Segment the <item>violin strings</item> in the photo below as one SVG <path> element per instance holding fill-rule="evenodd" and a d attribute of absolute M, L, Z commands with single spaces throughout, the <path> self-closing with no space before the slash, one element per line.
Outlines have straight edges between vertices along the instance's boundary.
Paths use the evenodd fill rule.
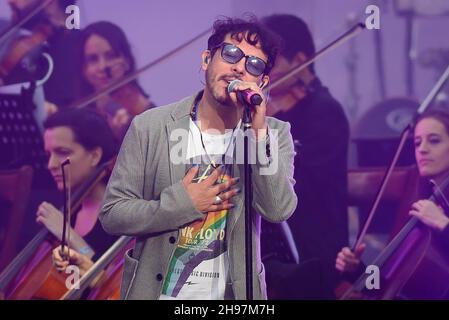
<path fill-rule="evenodd" d="M 448 208 L 449 206 L 449 202 L 448 200 L 439 186 L 435 181 L 436 180 L 430 179 L 431 184 L 435 187 L 436 190 L 439 194 L 445 203 Z"/>

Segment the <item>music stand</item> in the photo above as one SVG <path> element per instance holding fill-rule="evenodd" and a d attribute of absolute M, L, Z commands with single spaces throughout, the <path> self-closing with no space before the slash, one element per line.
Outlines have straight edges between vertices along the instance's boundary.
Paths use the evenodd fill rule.
<path fill-rule="evenodd" d="M 28 200 L 25 218 L 23 222 L 20 239 L 16 249 L 21 250 L 33 237 L 39 229 L 39 225 L 35 223 L 35 214 L 38 207 L 44 200 L 59 206 L 60 195 L 57 191 L 55 184 L 47 167 L 47 157 L 45 153 L 42 132 L 42 123 L 45 117 L 43 89 L 41 85 L 36 86 L 32 83 L 23 83 L 0 87 L 0 169 L 12 170 L 27 164 L 33 168 L 32 191 Z"/>
<path fill-rule="evenodd" d="M 0 169 L 13 169 L 18 168 L 24 165 L 31 165 L 36 171 L 40 171 L 46 168 L 46 153 L 45 155 L 41 129 L 37 123 L 35 114 L 38 109 L 34 101 L 35 86 L 33 83 L 26 88 L 26 85 L 20 85 L 20 89 L 19 93 L 14 93 L 6 87 L 0 87 Z"/>

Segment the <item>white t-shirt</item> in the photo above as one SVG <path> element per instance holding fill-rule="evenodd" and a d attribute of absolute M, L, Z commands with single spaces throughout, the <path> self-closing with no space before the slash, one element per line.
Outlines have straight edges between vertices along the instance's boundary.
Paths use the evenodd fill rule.
<path fill-rule="evenodd" d="M 164 281 L 162 293 L 159 299 L 210 299 L 217 300 L 224 299 L 225 290 L 228 273 L 228 261 L 226 239 L 226 225 L 228 209 L 216 212 L 210 212 L 204 215 L 204 220 L 194 222 L 181 230 L 178 245 L 170 262 L 169 268 Z M 200 133 L 199 127 L 190 119 L 190 129 L 187 153 L 187 160 L 192 164 L 199 164 L 199 172 L 194 181 L 199 182 L 208 177 L 214 169 L 210 163 L 216 164 L 226 163 L 224 172 L 217 182 L 225 181 L 232 178 L 232 164 L 234 137 L 232 129 L 224 134 L 216 134 Z"/>

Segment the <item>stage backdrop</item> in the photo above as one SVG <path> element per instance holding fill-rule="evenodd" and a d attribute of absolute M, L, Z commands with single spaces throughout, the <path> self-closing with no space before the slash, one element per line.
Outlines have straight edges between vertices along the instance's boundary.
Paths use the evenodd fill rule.
<path fill-rule="evenodd" d="M 368 5 L 377 4 L 381 10 L 381 33 L 383 40 L 387 97 L 406 97 L 405 49 L 405 20 L 398 15 L 393 5 L 395 1 L 325 0 L 279 0 L 275 1 L 253 0 L 232 0 L 214 1 L 192 0 L 187 1 L 173 0 L 77 0 L 81 10 L 81 26 L 100 20 L 109 20 L 121 26 L 129 38 L 139 66 L 153 60 L 210 27 L 214 20 L 221 15 L 228 16 L 239 16 L 245 12 L 253 12 L 259 16 L 277 13 L 292 13 L 301 17 L 310 25 L 318 50 L 342 33 L 356 20 L 364 21 L 367 16 L 364 11 Z M 318 73 L 324 82 L 342 103 L 352 124 L 365 111 L 381 100 L 375 55 L 374 32 L 367 30 L 354 40 L 354 52 L 358 58 L 354 61 L 350 54 L 350 45 L 346 44 L 328 55 L 316 63 Z M 202 87 L 203 74 L 200 70 L 200 54 L 206 46 L 206 36 L 174 57 L 141 75 L 141 82 L 154 101 L 161 105 L 169 103 L 188 95 Z M 413 41 L 415 46 L 414 55 L 420 58 L 428 49 L 448 46 L 446 29 L 449 30 L 449 20 L 447 16 L 428 16 L 414 19 Z M 422 100 L 435 82 L 436 71 L 415 63 L 415 99 Z M 355 91 L 350 89 L 350 79 L 347 66 L 348 60 L 355 62 Z M 9 18 L 10 12 L 6 1 L 0 1 L 0 18 Z M 360 97 L 355 104 L 353 97 L 354 92 Z M 424 6 L 432 1 L 422 0 Z"/>

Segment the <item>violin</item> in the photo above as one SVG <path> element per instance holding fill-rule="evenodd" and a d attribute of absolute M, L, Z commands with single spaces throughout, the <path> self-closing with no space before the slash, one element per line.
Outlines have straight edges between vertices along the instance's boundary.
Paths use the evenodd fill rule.
<path fill-rule="evenodd" d="M 130 83 L 126 84 L 110 93 L 108 99 L 105 101 L 98 101 L 96 107 L 94 107 L 107 121 L 114 134 L 119 140 L 123 139 L 130 122 L 133 117 L 145 111 L 154 106 L 140 87 L 135 81 Z"/>
<path fill-rule="evenodd" d="M 3 56 L 0 62 L 0 81 L 4 83 L 8 82 L 7 80 L 13 72 L 21 63 L 25 57 L 30 56 L 39 48 L 41 48 L 46 41 L 54 34 L 55 29 L 50 23 L 42 22 L 36 25 L 32 30 L 31 34 L 26 36 L 22 36 L 16 39 L 10 44 L 8 52 Z M 36 67 L 29 67 L 30 70 Z"/>
<path fill-rule="evenodd" d="M 137 83 L 133 82 L 125 85 L 114 91 L 110 94 L 111 98 L 119 104 L 122 108 L 126 109 L 131 116 L 135 116 L 143 112 L 152 106 L 152 104 L 143 92 Z"/>
<path fill-rule="evenodd" d="M 163 55 L 148 63 L 142 67 L 128 75 L 116 81 L 100 91 L 91 94 L 70 105 L 70 107 L 79 108 L 83 108 L 88 106 L 99 99 L 108 95 L 121 88 L 126 88 L 126 85 L 130 84 L 131 86 L 124 90 L 122 94 L 117 94 L 117 100 L 123 102 L 122 106 L 126 106 L 129 104 L 123 99 L 131 93 L 135 94 L 139 91 L 144 95 L 142 90 L 134 80 L 137 79 L 140 74 L 173 56 L 199 39 L 210 33 L 212 29 L 208 27 L 208 29 L 200 33 L 191 39 Z M 137 107 L 133 107 L 127 108 L 132 116 L 146 110 L 142 109 L 142 102 L 136 103 Z M 146 108 L 153 106 L 150 102 L 150 105 L 146 104 Z"/>
<path fill-rule="evenodd" d="M 380 280 L 380 289 L 366 290 L 367 274 L 363 274 L 343 295 L 340 299 L 350 299 L 354 297 L 358 299 L 442 299 L 448 298 L 449 290 L 449 253 L 448 248 L 444 248 L 433 231 L 413 216 L 408 221 L 371 264 L 379 268 Z M 440 204 L 441 192 L 436 187 L 429 200 Z M 443 190 L 447 190 L 449 186 L 449 177 L 439 186 Z"/>
<path fill-rule="evenodd" d="M 411 202 L 416 199 L 418 194 L 417 187 L 419 179 L 419 175 L 416 166 L 411 166 L 407 167 L 399 167 L 394 170 L 383 194 L 383 200 L 387 203 L 395 205 L 399 208 L 396 221 L 403 223 L 399 227 L 395 227 L 390 236 L 390 240 L 402 227 L 406 223 L 402 220 L 408 216 L 408 210 Z M 384 168 L 367 167 L 348 170 L 348 206 L 353 206 L 357 207 L 370 205 L 375 197 L 384 176 Z M 342 279 L 336 286 L 334 290 L 335 298 L 340 299 L 350 289 L 352 285 L 346 278 L 351 278 L 350 274 L 341 273 Z"/>
<path fill-rule="evenodd" d="M 59 273 L 54 267 L 52 261 L 52 249 L 60 243 L 46 228 L 42 228 L 39 232 L 15 258 L 5 269 L 0 275 L 0 292 L 4 293 L 5 299 L 14 300 L 45 299 L 53 300 L 60 299 L 63 294 L 68 290 L 65 284 L 67 274 Z M 102 179 L 109 175 L 112 171 L 114 161 L 113 160 L 98 167 L 88 179 L 82 185 L 73 196 L 70 205 L 72 210 L 77 211 L 80 207 L 83 200 Z"/>

